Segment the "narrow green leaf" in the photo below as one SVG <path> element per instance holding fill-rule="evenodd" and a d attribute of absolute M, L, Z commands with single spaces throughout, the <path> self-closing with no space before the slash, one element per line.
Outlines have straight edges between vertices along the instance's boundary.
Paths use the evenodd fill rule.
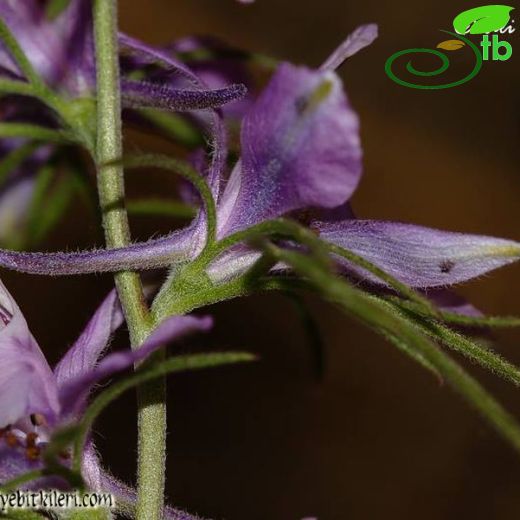
<path fill-rule="evenodd" d="M 157 168 L 174 171 L 192 183 L 199 192 L 204 203 L 206 212 L 207 226 L 207 236 L 206 249 L 210 247 L 215 241 L 216 237 L 216 207 L 212 192 L 206 181 L 189 163 L 163 155 L 146 154 L 124 157 L 123 164 L 129 168 L 139 168 L 144 167 Z"/>
<path fill-rule="evenodd" d="M 434 306 L 432 302 L 392 276 L 374 264 L 370 262 L 353 252 L 331 243 L 327 242 L 329 251 L 333 254 L 340 256 L 357 266 L 362 268 L 374 275 L 389 286 L 401 294 L 422 307 L 428 315 L 438 316 L 438 311 Z"/>
<path fill-rule="evenodd" d="M 486 328 L 509 328 L 520 327 L 520 318 L 513 316 L 469 316 L 439 309 L 438 317 L 441 321 L 450 324 L 469 327 Z M 410 311 L 426 316 L 419 307 L 412 302 L 408 302 L 396 297 L 387 297 L 388 300 Z"/>
<path fill-rule="evenodd" d="M 4 44 L 18 65 L 20 69 L 29 81 L 31 83 L 36 86 L 40 86 L 43 85 L 43 81 L 33 67 L 30 61 L 4 21 L 0 18 L 0 39 Z"/>
<path fill-rule="evenodd" d="M 28 96 L 37 96 L 36 92 L 33 86 L 25 81 L 19 80 L 0 79 L 0 94 L 12 94 Z"/>
<path fill-rule="evenodd" d="M 257 237 L 262 236 L 274 238 L 276 235 L 291 239 L 310 248 L 311 252 L 323 259 L 328 258 L 331 254 L 340 256 L 355 265 L 364 269 L 377 277 L 386 284 L 422 307 L 428 315 L 437 316 L 438 312 L 432 302 L 392 276 L 377 266 L 351 251 L 321 239 L 311 231 L 297 223 L 287 219 L 279 219 L 262 223 L 226 237 L 217 244 L 216 251 L 220 253 L 238 243 L 253 240 Z"/>
<path fill-rule="evenodd" d="M 376 330 L 383 329 L 386 333 L 398 338 L 404 342 L 440 373 L 442 377 L 485 417 L 514 447 L 520 454 L 520 427 L 515 418 L 500 405 L 482 386 L 453 360 L 416 329 L 412 323 L 397 312 L 390 309 L 387 304 L 350 285 L 344 280 L 332 275 L 300 253 L 282 250 L 272 245 L 271 253 L 291 266 L 302 276 L 308 278 L 327 299 L 337 304 L 347 312 L 364 322 Z"/>
<path fill-rule="evenodd" d="M 496 328 L 509 328 L 520 327 L 520 318 L 513 316 L 486 316 L 478 317 L 464 316 L 459 314 L 448 312 L 441 312 L 440 316 L 443 321 L 453 324 L 460 325 L 485 328 L 489 327 Z"/>
<path fill-rule="evenodd" d="M 46 7 L 46 15 L 49 19 L 53 20 L 57 17 L 69 6 L 70 0 L 48 0 Z"/>
<path fill-rule="evenodd" d="M 41 171 L 37 178 L 34 195 L 28 213 L 28 226 L 27 230 L 30 247 L 34 247 L 42 242 L 48 234 L 56 225 L 64 214 L 71 203 L 75 188 L 75 183 L 74 178 L 70 175 L 59 175 L 56 180 L 57 174 L 50 165 Z"/>
<path fill-rule="evenodd" d="M 320 381 L 324 378 L 326 363 L 326 349 L 319 326 L 314 316 L 303 299 L 298 293 L 290 291 L 283 294 L 290 300 L 298 314 L 305 331 L 308 346 L 312 355 L 316 377 Z"/>
<path fill-rule="evenodd" d="M 328 243 L 323 241 L 315 234 L 307 228 L 292 220 L 281 218 L 280 219 L 264 222 L 229 235 L 224 238 L 216 244 L 212 253 L 212 259 L 219 255 L 226 250 L 240 243 L 248 242 L 261 248 L 265 238 L 272 239 L 280 238 L 291 239 L 300 244 L 308 247 L 310 251 L 323 267 L 332 268 L 328 252 Z"/>
<path fill-rule="evenodd" d="M 126 203 L 126 207 L 128 212 L 133 215 L 152 216 L 166 216 L 176 218 L 192 219 L 196 214 L 196 210 L 192 206 L 180 202 L 154 198 L 148 198 L 146 199 L 128 200 Z"/>
<path fill-rule="evenodd" d="M 433 338 L 440 341 L 450 348 L 462 354 L 474 362 L 518 386 L 520 385 L 520 370 L 516 367 L 491 350 L 486 348 L 458 333 L 436 322 L 431 322 L 426 324 L 421 328 Z"/>
<path fill-rule="evenodd" d="M 145 364 L 129 377 L 111 386 L 103 392 L 90 404 L 83 417 L 80 427 L 80 431 L 74 445 L 74 460 L 73 467 L 80 472 L 81 466 L 81 457 L 88 434 L 94 421 L 103 410 L 113 401 L 128 390 L 142 384 L 175 372 L 194 370 L 244 362 L 255 361 L 255 356 L 249 353 L 237 352 L 223 352 L 225 353 L 202 354 L 172 357 L 149 366 Z"/>
<path fill-rule="evenodd" d="M 18 137 L 25 138 L 37 141 L 48 142 L 63 144 L 67 144 L 74 143 L 74 138 L 70 133 L 62 130 L 57 130 L 30 124 L 22 123 L 0 123 L 0 138 L 7 138 Z"/>
<path fill-rule="evenodd" d="M 433 320 L 426 319 L 409 311 L 404 311 L 398 306 L 394 304 L 394 308 L 403 315 L 409 317 L 414 326 L 420 331 L 466 357 L 475 363 L 487 369 L 518 386 L 520 385 L 520 370 L 516 367 L 504 359 L 498 354 L 438 322 Z"/>
<path fill-rule="evenodd" d="M 433 374 L 438 381 L 443 382 L 443 379 L 440 373 L 433 364 L 428 361 L 424 356 L 399 337 L 392 335 L 381 329 L 379 332 L 384 338 L 417 363 L 432 374 Z"/>
<path fill-rule="evenodd" d="M 21 145 L 8 153 L 0 162 L 0 185 L 3 184 L 11 172 L 18 168 L 25 160 L 29 158 L 40 145 L 36 143 L 29 142 Z"/>

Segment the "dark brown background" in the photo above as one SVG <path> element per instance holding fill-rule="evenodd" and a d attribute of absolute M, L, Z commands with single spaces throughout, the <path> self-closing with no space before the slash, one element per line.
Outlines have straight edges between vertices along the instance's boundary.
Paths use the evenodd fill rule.
<path fill-rule="evenodd" d="M 229 368 L 174 377 L 169 386 L 170 425 L 168 471 L 168 493 L 171 503 L 212 518 L 234 520 L 297 520 L 307 515 L 326 520 L 404 519 L 445 520 L 464 518 L 506 520 L 519 517 L 520 457 L 457 396 L 379 338 L 324 303 L 310 301 L 326 341 L 328 369 L 323 383 L 316 382 L 302 329 L 292 306 L 281 296 L 269 295 L 223 304 L 210 311 L 216 316 L 216 331 L 203 345 L 247 349 L 261 353 L 262 361 L 254 366 Z M 432 47 L 443 38 L 437 29 L 449 28 L 456 13 L 476 5 L 472 2 L 425 1 L 421 2 L 258 0 L 257 6 L 243 7 L 230 0 L 124 0 L 120 2 L 122 29 L 156 44 L 190 33 L 213 33 L 239 46 L 314 66 L 319 63 L 349 31 L 362 22 L 379 22 L 381 34 L 375 45 L 351 59 L 341 72 L 348 92 L 361 117 L 366 173 L 353 203 L 358 214 L 367 217 L 410 221 L 432 226 L 520 239 L 520 218 L 518 56 L 505 63 L 488 63 L 477 78 L 462 87 L 428 93 L 396 86 L 383 74 L 385 58 L 398 50 L 418 46 Z M 70 344 L 111 282 L 110 277 L 90 277 L 53 280 L 8 274 L 3 276 L 23 308 L 40 343 L 54 360 Z M 135 400 L 131 394 L 110 408 L 98 425 L 98 445 L 107 464 L 120 476 L 131 481 L 135 457 Z M 462 292 L 488 313 L 520 314 L 520 266 L 514 266 L 463 287 Z M 80 210 L 70 213 L 69 222 L 53 238 L 52 247 L 84 247 L 98 240 L 95 223 L 88 224 Z M 469 367 L 520 418 L 520 394 L 513 387 Z M 498 348 L 509 359 L 520 364 L 520 332 L 499 335 Z M 136 233 L 148 235 L 158 229 L 155 222 L 134 220 Z M 129 177 L 129 191 L 135 193 L 143 185 Z M 511 37 L 515 53 L 519 50 L 518 33 Z"/>

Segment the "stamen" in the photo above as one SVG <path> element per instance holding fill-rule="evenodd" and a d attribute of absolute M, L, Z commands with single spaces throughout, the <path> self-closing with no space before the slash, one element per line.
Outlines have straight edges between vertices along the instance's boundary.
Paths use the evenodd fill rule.
<path fill-rule="evenodd" d="M 35 426 L 42 426 L 46 425 L 46 421 L 44 416 L 41 414 L 31 414 L 30 417 L 31 423 Z"/>
<path fill-rule="evenodd" d="M 19 444 L 19 440 L 15 433 L 11 431 L 9 431 L 5 433 L 5 440 L 8 446 L 12 448 L 17 447 Z"/>
<path fill-rule="evenodd" d="M 26 448 L 25 452 L 27 458 L 33 461 L 38 460 L 39 456 L 40 456 L 41 452 L 40 448 L 36 446 L 32 446 L 27 448 Z"/>
<path fill-rule="evenodd" d="M 32 448 L 36 447 L 36 442 L 38 438 L 38 434 L 34 432 L 31 432 L 26 435 L 26 447 L 28 448 Z"/>

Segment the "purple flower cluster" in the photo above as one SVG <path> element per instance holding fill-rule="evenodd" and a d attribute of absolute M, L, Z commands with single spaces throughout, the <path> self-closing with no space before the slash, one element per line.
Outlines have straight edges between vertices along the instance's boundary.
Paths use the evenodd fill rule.
<path fill-rule="evenodd" d="M 126 35 L 119 35 L 121 75 L 120 86 L 125 115 L 138 122 L 141 108 L 179 112 L 210 138 L 210 147 L 194 153 L 193 168 L 208 188 L 214 212 L 206 200 L 189 226 L 165 236 L 119 248 L 90 251 L 46 253 L 0 249 L 0 266 L 29 274 L 68 275 L 183 267 L 195 261 L 208 246 L 212 225 L 216 243 L 244 235 L 216 254 L 205 267 L 206 282 L 215 287 L 243 277 L 259 260 L 263 252 L 246 240 L 253 230 L 284 217 L 310 228 L 322 242 L 348 250 L 407 286 L 421 290 L 454 285 L 518 260 L 520 244 L 510 240 L 436 230 L 410 224 L 355 218 L 349 203 L 363 175 L 359 121 L 336 70 L 348 58 L 370 44 L 377 38 L 377 26 L 368 24 L 355 30 L 318 69 L 280 62 L 263 91 L 246 95 L 247 74 L 241 64 L 213 58 L 188 65 L 178 57 L 209 48 L 219 50 L 215 41 L 189 38 L 165 47 L 152 47 Z M 189 316 L 166 317 L 138 350 L 104 355 L 111 335 L 124 320 L 115 292 L 111 293 L 96 312 L 81 336 L 52 371 L 13 298 L 0 282 L 0 481 L 5 482 L 27 471 L 43 467 L 42 454 L 56 431 L 81 420 L 92 387 L 99 381 L 142 360 L 159 347 L 194 331 L 208 330 L 211 320 Z M 51 20 L 46 11 L 49 3 L 36 0 L 6 0 L 0 3 L 0 16 L 47 87 L 70 104 L 96 98 L 96 72 L 90 0 L 71 0 L 63 11 Z M 15 219 L 23 219 L 34 185 L 35 169 L 48 160 L 54 147 L 46 144 L 20 161 L 0 194 L 0 240 L 9 227 L 2 215 L 15 212 Z M 5 98 L 4 122 L 27 122 L 58 130 L 64 121 L 40 102 L 14 94 Z M 90 440 L 83 455 L 82 475 L 91 488 L 110 491 L 132 502 L 133 492 L 107 474 L 100 465 Z M 373 271 L 334 253 L 331 258 L 340 273 L 372 285 L 386 285 Z M 23 85 L 29 80 L 8 47 L 0 46 L 0 79 Z M 227 145 L 229 124 L 240 124 L 240 151 L 238 159 L 230 166 Z M 3 142 L 0 157 L 7 157 L 30 140 L 17 138 Z M 289 264 L 277 263 L 268 267 L 273 276 L 291 271 Z M 281 246 L 301 250 L 301 245 L 285 236 Z M 39 480 L 32 484 L 40 487 L 64 483 Z M 200 196 L 186 190 L 187 199 L 199 203 Z M 190 518 L 169 509 L 170 518 Z M 61 463 L 67 468 L 69 454 L 63 453 Z M 32 102 L 29 116 L 25 109 Z"/>
<path fill-rule="evenodd" d="M 217 206 L 217 238 L 222 239 L 236 232 L 285 215 L 313 214 L 311 227 L 319 232 L 322 239 L 350 250 L 375 264 L 399 280 L 415 288 L 443 287 L 465 281 L 517 260 L 520 252 L 520 245 L 513 241 L 483 236 L 446 232 L 413 225 L 354 218 L 348 203 L 362 177 L 362 150 L 360 142 L 358 116 L 350 104 L 341 81 L 335 70 L 344 60 L 372 42 L 377 36 L 376 25 L 359 27 L 317 70 L 285 63 L 279 65 L 268 85 L 253 102 L 247 104 L 241 115 L 241 155 L 228 177 L 225 166 L 226 136 L 221 114 L 213 110 L 196 113 L 202 125 L 206 122 L 213 139 L 213 152 L 210 166 L 202 162 L 200 174 L 206 178 Z M 73 253 L 20 253 L 0 249 L 0 266 L 29 273 L 59 275 L 166 267 L 195 258 L 205 245 L 206 221 L 203 210 L 190 227 L 164 237 L 118 249 Z M 234 85 L 210 91 L 199 77 L 175 58 L 171 50 L 151 47 L 126 36 L 120 36 L 121 51 L 132 59 L 124 65 L 129 72 L 155 65 L 154 79 L 145 81 L 122 80 L 122 93 L 129 106 L 152 106 L 174 110 L 188 110 L 214 107 L 236 99 L 243 94 L 242 88 Z M 260 254 L 242 245 L 225 253 L 208 267 L 208 272 L 215 283 L 238 276 L 250 267 Z M 69 9 L 54 22 L 62 29 L 76 24 L 82 2 L 70 2 Z M 92 78 L 92 55 L 84 50 L 79 59 L 68 64 L 83 71 L 79 77 Z M 53 85 L 60 76 L 41 55 L 34 64 Z M 337 259 L 344 272 L 379 282 L 374 277 L 348 262 Z M 27 25 L 16 21 L 11 28 L 22 43 L 28 40 Z M 40 23 L 29 31 L 33 40 L 45 34 L 47 24 Z M 90 49 L 88 31 L 76 31 L 85 42 L 77 47 Z M 85 79 L 80 82 L 87 90 L 93 86 Z M 275 265 L 274 271 L 285 268 Z M 63 55 L 63 50 L 53 53 Z"/>
<path fill-rule="evenodd" d="M 155 350 L 171 341 L 176 341 L 193 332 L 209 330 L 211 319 L 188 316 L 176 316 L 164 321 L 138 350 L 130 350 L 104 355 L 113 332 L 123 323 L 123 316 L 115 291 L 111 292 L 96 311 L 83 332 L 52 371 L 32 334 L 20 309 L 4 285 L 0 281 L 0 359 L 2 366 L 0 377 L 0 482 L 4 483 L 28 471 L 43 467 L 43 454 L 55 431 L 80 421 L 86 407 L 88 395 L 97 383 L 145 358 Z M 83 454 L 82 475 L 91 489 L 110 492 L 119 498 L 133 500 L 132 491 L 103 470 L 99 463 L 93 444 L 89 441 Z M 47 488 L 66 486 L 66 482 L 56 477 L 44 477 L 31 483 L 30 487 Z M 70 464 L 71 453 L 65 452 L 60 455 L 60 462 L 66 466 Z M 181 518 L 172 509 L 170 518 Z"/>

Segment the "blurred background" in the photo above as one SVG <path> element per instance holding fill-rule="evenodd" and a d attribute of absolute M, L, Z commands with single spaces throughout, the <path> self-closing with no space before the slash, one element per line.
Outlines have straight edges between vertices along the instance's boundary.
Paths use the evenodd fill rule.
<path fill-rule="evenodd" d="M 241 520 L 296 520 L 313 515 L 321 520 L 396 519 L 447 520 L 463 518 L 505 520 L 519 517 L 520 458 L 464 401 L 380 338 L 326 304 L 307 297 L 307 301 L 318 322 L 325 343 L 326 369 L 323 380 L 318 382 L 303 328 L 292 303 L 281 295 L 264 295 L 207 309 L 217 318 L 214 335 L 178 347 L 184 352 L 204 347 L 246 349 L 261 354 L 260 363 L 178 376 L 169 380 L 168 497 L 172 504 L 214 519 Z M 259 0 L 254 6 L 241 6 L 230 0 L 149 1 L 125 0 L 119 3 L 122 30 L 157 45 L 190 34 L 213 34 L 238 47 L 316 67 L 351 30 L 361 23 L 378 22 L 381 35 L 374 45 L 350 59 L 341 71 L 349 97 L 361 117 L 365 175 L 353 202 L 356 213 L 362 217 L 409 221 L 434 227 L 520 239 L 519 100 L 518 34 L 512 34 L 513 56 L 508 62 L 488 62 L 473 82 L 443 91 L 422 91 L 396 86 L 384 73 L 384 61 L 397 50 L 423 46 L 431 48 L 444 39 L 438 29 L 450 29 L 454 15 L 475 6 L 475 2 L 430 1 L 416 2 Z M 2 272 L 3 279 L 17 299 L 43 349 L 56 361 L 78 334 L 94 308 L 111 285 L 111 276 L 48 279 Z M 135 397 L 128 394 L 105 414 L 96 427 L 96 441 L 105 463 L 120 477 L 131 483 L 136 459 Z M 460 292 L 488 314 L 520 314 L 520 264 L 461 287 Z M 89 247 L 101 243 L 97 224 L 76 205 L 45 247 L 49 249 Z M 520 394 L 517 389 L 473 367 L 468 368 L 520 419 Z M 496 334 L 497 349 L 510 360 L 520 365 L 520 331 Z M 132 222 L 136 238 L 167 231 L 173 223 L 135 217 Z M 128 193 L 165 192 L 158 180 L 128 175 Z M 130 136 L 128 146 L 149 146 Z M 128 344 L 123 333 L 114 346 Z"/>

